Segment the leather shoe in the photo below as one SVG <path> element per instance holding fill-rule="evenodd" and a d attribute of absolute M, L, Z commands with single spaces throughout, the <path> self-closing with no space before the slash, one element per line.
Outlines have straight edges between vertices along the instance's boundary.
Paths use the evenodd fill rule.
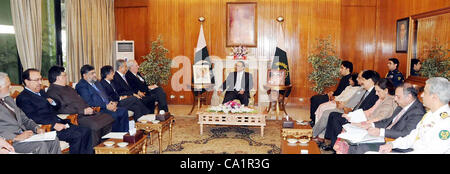
<path fill-rule="evenodd" d="M 322 150 L 329 151 L 333 150 L 334 151 L 333 147 L 330 145 L 322 145 L 321 148 Z"/>

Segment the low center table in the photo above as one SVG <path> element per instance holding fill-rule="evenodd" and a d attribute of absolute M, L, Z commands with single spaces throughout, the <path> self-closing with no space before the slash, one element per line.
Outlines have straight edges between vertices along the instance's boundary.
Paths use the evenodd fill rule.
<path fill-rule="evenodd" d="M 297 142 L 298 143 L 292 144 L 288 143 L 288 141 L 282 139 L 281 142 L 281 154 L 301 154 L 302 150 L 307 150 L 307 153 L 310 154 L 321 154 L 320 150 L 316 142 L 314 141 L 310 141 L 306 144 L 304 145 Z"/>
<path fill-rule="evenodd" d="M 312 127 L 308 124 L 306 125 L 302 125 L 298 124 L 295 120 L 291 119 L 294 123 L 294 126 L 291 128 L 282 128 L 281 134 L 283 138 L 283 140 L 285 140 L 289 137 L 301 138 L 301 137 L 305 136 L 311 139 L 313 134 L 312 129 Z M 283 117 L 283 121 L 286 121 L 285 117 L 284 119 Z"/>
<path fill-rule="evenodd" d="M 200 135 L 204 134 L 203 133 L 203 125 L 235 125 L 240 126 L 238 125 L 244 126 L 242 125 L 249 126 L 260 126 L 261 128 L 261 135 L 263 138 L 264 134 L 264 128 L 266 124 L 265 118 L 266 116 L 265 114 L 257 113 L 228 113 L 228 114 L 221 112 L 209 112 L 205 110 L 202 111 L 198 112 L 197 112 L 199 120 L 198 123 L 200 126 Z"/>
<path fill-rule="evenodd" d="M 125 147 L 120 147 L 116 144 L 124 141 L 121 139 L 109 139 L 106 141 L 112 141 L 116 143 L 113 146 L 109 147 L 106 146 L 102 143 L 98 145 L 95 147 L 94 148 L 96 154 L 145 154 L 146 152 L 146 148 L 147 140 L 145 136 L 143 136 L 139 141 L 133 144 L 134 143 L 130 143 Z"/>

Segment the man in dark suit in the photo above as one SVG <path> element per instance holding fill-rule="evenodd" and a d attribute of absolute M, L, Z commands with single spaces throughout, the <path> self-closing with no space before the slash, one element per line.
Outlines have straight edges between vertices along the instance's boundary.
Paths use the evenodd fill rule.
<path fill-rule="evenodd" d="M 67 85 L 67 76 L 63 67 L 58 66 L 54 66 L 50 68 L 48 75 L 49 77 L 50 86 L 48 89 L 47 94 L 53 99 L 57 100 L 61 102 L 61 106 L 57 112 L 63 114 L 78 114 L 78 122 L 80 126 L 87 127 L 91 129 L 92 144 L 94 146 L 98 145 L 101 141 L 101 137 L 111 132 L 114 119 L 109 114 L 103 113 L 98 113 L 93 110 L 79 95 L 73 88 Z"/>
<path fill-rule="evenodd" d="M 252 74 L 249 73 L 244 71 L 245 69 L 245 63 L 241 61 L 240 61 L 235 64 L 236 72 L 235 72 L 230 73 L 227 77 L 227 78 L 218 90 L 218 95 L 221 95 L 222 91 L 226 91 L 223 103 L 224 104 L 228 102 L 237 99 L 239 99 L 242 105 L 248 106 L 250 95 L 250 91 L 253 87 L 253 79 Z"/>
<path fill-rule="evenodd" d="M 422 118 L 425 113 L 425 109 L 421 102 L 417 98 L 417 91 L 412 85 L 408 84 L 403 84 L 396 88 L 395 95 L 395 100 L 399 105 L 394 111 L 392 116 L 386 119 L 370 124 L 364 123 L 366 122 L 355 124 L 356 125 L 363 128 L 368 129 L 369 134 L 373 136 L 378 136 L 390 138 L 395 139 L 408 135 L 411 131 L 415 129 L 417 125 Z M 368 151 L 378 151 L 380 146 L 386 143 L 373 143 L 369 144 L 351 145 L 348 152 L 354 154 L 362 154 Z"/>
<path fill-rule="evenodd" d="M 156 99 L 147 96 L 143 93 L 142 92 L 140 93 L 131 87 L 127 81 L 126 74 L 128 72 L 128 68 L 126 63 L 125 60 L 117 60 L 116 65 L 116 70 L 112 83 L 115 88 L 115 89 L 119 96 L 126 96 L 130 97 L 133 96 L 141 100 L 149 110 L 151 115 L 152 113 L 153 115 L 155 108 L 155 103 Z"/>
<path fill-rule="evenodd" d="M 14 142 L 12 144 L 13 148 L 10 147 L 6 150 L 21 153 L 46 154 L 57 154 L 61 153 L 58 137 L 54 140 L 48 141 L 26 142 L 20 142 L 36 134 L 44 133 L 46 131 L 43 129 L 32 120 L 28 118 L 25 114 L 15 103 L 13 98 L 9 96 L 10 92 L 10 87 L 11 83 L 7 74 L 0 71 L 0 137 L 7 140 L 11 140 Z"/>
<path fill-rule="evenodd" d="M 128 111 L 126 108 L 118 107 L 117 106 L 118 103 L 113 101 L 106 95 L 105 91 L 101 85 L 97 80 L 97 77 L 93 66 L 89 65 L 85 65 L 81 67 L 80 71 L 82 78 L 77 84 L 75 89 L 82 98 L 88 103 L 90 107 L 99 107 L 101 108 L 100 112 L 110 114 L 115 120 L 112 127 L 112 132 L 128 132 L 129 128 Z"/>
<path fill-rule="evenodd" d="M 311 96 L 310 103 L 311 103 L 310 108 L 310 115 L 311 123 L 310 121 L 311 126 L 314 126 L 316 119 L 315 121 L 316 116 L 315 113 L 319 106 L 323 103 L 327 102 L 331 100 L 336 96 L 340 95 L 345 88 L 349 85 L 349 80 L 353 71 L 353 65 L 351 62 L 347 61 L 342 61 L 340 69 L 340 73 L 342 76 L 341 80 L 339 82 L 338 86 L 334 92 L 332 91 L 328 92 L 327 95 L 316 95 L 312 97 Z"/>
<path fill-rule="evenodd" d="M 51 99 L 41 88 L 41 80 L 42 78 L 39 71 L 35 69 L 27 69 L 22 75 L 22 77 L 25 88 L 18 96 L 16 100 L 17 104 L 28 117 L 39 124 L 46 125 L 51 124 L 51 129 L 57 131 L 57 137 L 61 140 L 68 142 L 70 146 L 70 154 L 92 154 L 93 152 L 92 140 L 89 128 L 76 126 L 70 123 L 70 120 L 63 120 L 59 118 L 54 110 L 56 108 L 60 105 L 59 101 Z M 65 126 L 69 124 L 69 128 Z"/>
<path fill-rule="evenodd" d="M 144 95 L 150 98 L 151 100 L 149 101 L 157 101 L 159 110 L 164 110 L 165 112 L 169 112 L 167 103 L 166 94 L 162 88 L 157 86 L 156 84 L 148 84 L 138 71 L 139 70 L 139 66 L 135 60 L 128 60 L 127 62 L 127 66 L 129 69 L 125 75 L 127 81 L 130 87 L 134 89 L 135 93 L 142 96 L 143 97 Z M 149 103 L 147 106 L 150 105 Z"/>
<path fill-rule="evenodd" d="M 112 101 L 118 102 L 118 107 L 128 108 L 126 109 L 133 111 L 134 115 L 133 116 L 134 120 L 136 121 L 142 116 L 150 113 L 150 111 L 141 100 L 134 96 L 119 96 L 119 95 L 116 91 L 114 84 L 112 82 L 115 73 L 113 67 L 111 66 L 105 66 L 101 68 L 101 73 L 102 79 L 100 83 L 105 91 L 106 95 L 109 96 Z"/>
<path fill-rule="evenodd" d="M 380 78 L 379 74 L 372 70 L 366 70 L 362 75 L 363 79 L 362 80 L 362 85 L 364 89 L 367 89 L 365 93 L 362 97 L 360 101 L 353 109 L 353 111 L 360 109 L 365 110 L 363 111 L 370 109 L 376 102 L 380 98 L 376 94 L 375 88 L 375 84 Z M 337 136 L 341 133 L 343 125 L 349 123 L 346 118 L 342 117 L 343 113 L 335 112 L 330 113 L 325 134 L 325 138 L 330 139 L 332 144 L 323 146 L 322 149 L 327 150 L 331 150 L 337 140 Z"/>

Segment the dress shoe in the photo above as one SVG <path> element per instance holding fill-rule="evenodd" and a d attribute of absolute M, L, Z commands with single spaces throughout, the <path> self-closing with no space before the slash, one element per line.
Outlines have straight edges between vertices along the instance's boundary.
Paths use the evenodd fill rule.
<path fill-rule="evenodd" d="M 327 151 L 334 151 L 333 147 L 330 145 L 325 145 L 325 144 L 321 146 L 321 149 Z"/>

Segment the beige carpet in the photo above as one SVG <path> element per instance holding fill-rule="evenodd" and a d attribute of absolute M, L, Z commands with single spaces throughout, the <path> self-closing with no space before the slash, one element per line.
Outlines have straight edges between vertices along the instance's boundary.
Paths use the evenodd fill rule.
<path fill-rule="evenodd" d="M 230 126 L 205 126 L 204 129 L 203 135 L 200 135 L 199 126 L 197 123 L 197 118 L 191 117 L 176 117 L 176 122 L 173 131 L 172 145 L 169 146 L 169 135 L 168 130 L 164 131 L 162 144 L 163 154 L 275 154 L 280 153 L 280 146 L 281 136 L 280 138 L 281 121 L 267 121 L 264 134 L 264 138 L 260 136 L 260 127 Z M 149 145 L 147 152 L 150 153 L 159 153 L 158 144 L 155 133 L 153 140 L 153 145 Z"/>
<path fill-rule="evenodd" d="M 212 125 L 204 127 L 203 135 L 201 137 L 198 122 L 197 124 L 198 118 L 194 115 L 187 115 L 191 108 L 191 106 L 183 105 L 172 105 L 170 108 L 171 113 L 175 115 L 176 120 L 173 131 L 172 145 L 169 146 L 169 131 L 167 130 L 163 131 L 163 139 L 162 144 L 163 154 L 276 154 L 280 153 L 281 129 L 282 121 L 278 120 L 267 120 L 264 132 L 264 137 L 260 137 L 260 127 L 230 126 L 216 126 Z M 297 120 L 309 120 L 309 113 L 308 109 L 291 107 L 286 109 L 290 116 Z M 154 154 L 159 153 L 157 134 L 153 134 L 153 145 L 148 145 L 147 153 Z"/>

